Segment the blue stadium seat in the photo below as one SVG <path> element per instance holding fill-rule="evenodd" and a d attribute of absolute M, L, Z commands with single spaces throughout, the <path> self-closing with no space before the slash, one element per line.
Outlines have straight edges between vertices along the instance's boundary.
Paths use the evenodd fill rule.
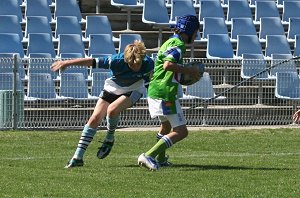
<path fill-rule="evenodd" d="M 237 38 L 237 45 L 236 56 L 238 57 L 242 57 L 243 54 L 263 54 L 262 47 L 257 35 L 238 35 Z"/>
<path fill-rule="evenodd" d="M 52 32 L 51 26 L 47 18 L 48 17 L 42 16 L 29 16 L 26 18 L 25 33 L 25 38 L 28 38 L 28 34 L 33 33 L 47 33 L 51 35 L 51 40 L 53 41 L 55 40 L 53 35 Z"/>
<path fill-rule="evenodd" d="M 296 57 L 300 56 L 300 35 L 295 35 L 295 40 L 294 49 L 293 56 Z"/>
<path fill-rule="evenodd" d="M 275 67 L 272 68 L 270 69 L 270 73 L 269 78 L 274 79 L 276 79 L 276 73 L 281 72 L 297 72 L 297 69 L 294 61 L 293 60 L 289 61 L 288 60 L 292 58 L 292 55 L 290 54 L 272 54 L 271 59 L 271 65 Z M 277 66 L 274 66 L 275 64 Z"/>
<path fill-rule="evenodd" d="M 232 18 L 251 18 L 252 20 L 252 12 L 250 7 L 249 6 L 248 0 L 229 0 L 228 2 L 227 17 L 227 21 L 231 21 Z"/>
<path fill-rule="evenodd" d="M 60 16 L 56 18 L 55 36 L 56 40 L 58 38 L 60 34 L 77 34 L 81 36 L 81 39 L 85 40 L 83 36 L 81 26 L 76 17 L 74 16 Z"/>
<path fill-rule="evenodd" d="M 47 53 L 51 54 L 51 57 L 54 58 L 56 57 L 56 54 L 54 45 L 52 41 L 52 35 L 51 35 L 48 33 L 30 33 L 28 37 L 28 42 L 27 53 L 28 57 L 31 53 Z"/>
<path fill-rule="evenodd" d="M 225 19 L 224 12 L 220 1 L 214 1 L 216 0 L 210 1 L 206 1 L 200 1 L 199 13 L 199 17 L 200 23 L 203 22 L 203 18 L 206 17 L 221 17 Z"/>
<path fill-rule="evenodd" d="M 52 78 L 50 73 L 31 73 L 33 72 L 29 73 L 28 84 L 28 88 L 27 99 L 44 99 L 48 100 L 59 99 L 59 98 L 56 92 L 54 82 Z"/>
<path fill-rule="evenodd" d="M 203 33 L 202 35 L 203 39 L 207 39 L 207 35 L 210 34 L 228 34 L 227 24 L 226 26 L 225 21 L 225 19 L 221 17 L 204 17 L 203 22 Z"/>
<path fill-rule="evenodd" d="M 266 41 L 265 56 L 267 57 L 271 57 L 272 54 L 291 54 L 290 44 L 289 44 L 285 35 L 267 35 L 266 37 Z"/>
<path fill-rule="evenodd" d="M 280 15 L 278 9 L 274 0 L 270 1 L 256 1 L 255 8 L 255 21 L 258 22 L 260 21 L 260 18 L 265 17 L 276 17 L 280 18 Z"/>
<path fill-rule="evenodd" d="M 296 100 L 300 100 L 300 80 L 297 72 L 278 72 L 276 76 L 275 95 L 276 97 L 281 99 Z"/>
<path fill-rule="evenodd" d="M 14 33 L 19 35 L 20 41 L 24 40 L 23 39 L 23 34 L 21 25 L 18 20 L 18 17 L 15 15 L 0 15 L 0 33 Z"/>
<path fill-rule="evenodd" d="M 140 34 L 120 34 L 120 36 L 119 47 L 118 52 L 123 52 L 125 48 L 128 44 L 132 44 L 135 40 L 139 40 L 143 41 L 143 40 Z"/>
<path fill-rule="evenodd" d="M 18 17 L 18 21 L 23 23 L 26 21 L 23 18 L 23 16 L 21 8 L 19 4 L 18 0 L 1 0 L 0 3 L 0 15 L 16 15 Z"/>
<path fill-rule="evenodd" d="M 267 71 L 265 72 L 264 72 L 260 75 L 254 78 L 260 80 L 264 80 L 268 79 L 268 77 L 267 64 L 266 60 L 264 58 L 263 54 L 250 54 L 244 53 L 246 54 L 242 54 L 242 62 L 241 73 L 241 77 L 245 79 L 248 79 L 262 71 Z"/>
<path fill-rule="evenodd" d="M 170 27 L 168 10 L 164 1 L 158 0 L 144 0 L 142 18 L 142 22 L 148 24 L 158 27 L 159 31 L 158 40 L 158 47 L 160 47 L 162 43 L 162 29 L 165 27 Z"/>
<path fill-rule="evenodd" d="M 110 72 L 106 71 L 108 72 L 93 72 L 92 75 L 92 84 L 91 95 L 93 96 L 97 96 L 97 98 L 103 89 L 104 87 L 105 80 L 111 76 Z"/>
<path fill-rule="evenodd" d="M 294 17 L 290 18 L 289 17 L 289 22 L 288 29 L 287 38 L 293 40 L 295 40 L 295 35 L 296 35 L 300 34 L 300 17 L 296 18 L 292 18 Z"/>
<path fill-rule="evenodd" d="M 4 73 L 0 72 L 0 90 L 13 90 L 14 74 L 11 72 L 6 72 Z M 24 87 L 20 78 L 19 74 L 17 74 L 16 83 L 16 90 L 20 91 L 24 91 Z M 0 58 L 1 60 L 1 56 Z"/>
<path fill-rule="evenodd" d="M 79 6 L 77 2 L 77 0 L 55 0 L 55 4 L 54 17 L 55 21 L 57 17 L 62 16 L 73 16 L 77 17 L 78 21 L 78 22 L 83 23 L 87 22 L 86 21 L 82 16 Z"/>
<path fill-rule="evenodd" d="M 193 1 L 191 0 L 172 0 L 171 5 L 170 23 L 175 23 L 176 21 L 176 17 L 182 16 L 188 14 L 195 15 L 196 17 L 196 11 L 193 5 Z"/>
<path fill-rule="evenodd" d="M 47 53 L 31 53 L 30 55 L 29 53 L 28 66 L 28 75 L 31 73 L 48 73 L 51 75 L 52 79 L 57 79 L 58 74 L 56 73 L 58 72 L 53 72 L 50 68 L 54 60 L 52 58 L 51 54 Z"/>
<path fill-rule="evenodd" d="M 0 33 L 0 41 L 1 45 L 0 46 L 0 53 L 18 53 L 20 57 L 21 58 L 22 58 L 26 57 L 24 51 L 22 43 L 18 34 L 12 33 Z"/>
<path fill-rule="evenodd" d="M 281 22 L 281 19 L 278 17 L 264 17 L 260 18 L 260 23 L 259 38 L 263 40 L 264 39 L 266 39 L 266 36 L 269 35 L 285 35 L 285 31 Z"/>
<path fill-rule="evenodd" d="M 283 0 L 283 6 L 282 21 L 289 22 L 289 18 L 294 17 L 292 18 L 296 17 L 300 17 L 300 11 L 299 13 L 300 7 L 300 1 L 289 1 L 285 0 L 284 2 Z"/>
<path fill-rule="evenodd" d="M 89 45 L 88 56 L 93 56 L 93 54 L 116 54 L 116 50 L 115 47 L 111 34 L 90 34 Z"/>
<path fill-rule="evenodd" d="M 59 56 L 63 53 L 80 53 L 83 57 L 87 56 L 85 54 L 85 50 L 81 35 L 77 34 L 61 34 L 60 36 L 59 34 L 58 43 L 57 56 Z"/>
<path fill-rule="evenodd" d="M 49 6 L 48 1 L 42 0 L 26 0 L 25 13 L 24 17 L 33 16 L 43 16 L 47 17 L 48 21 L 49 22 L 53 22 L 52 14 Z"/>
<path fill-rule="evenodd" d="M 14 62 L 14 54 L 16 53 L 0 53 L 0 59 L 2 59 L 2 61 L 0 61 L 0 73 L 11 73 L 13 72 Z M 26 77 L 24 66 L 20 58 L 19 54 L 17 54 L 18 61 L 17 62 L 17 68 L 19 75 L 22 80 L 26 79 L 27 75 Z"/>
<path fill-rule="evenodd" d="M 90 34 L 109 34 L 111 35 L 114 42 L 119 42 L 119 38 L 114 37 L 113 34 L 110 21 L 109 20 L 107 16 L 105 15 L 99 16 L 101 15 L 90 15 L 86 16 L 86 23 L 85 32 L 85 36 L 88 40 Z"/>
<path fill-rule="evenodd" d="M 232 45 L 229 37 L 228 34 L 208 34 L 207 48 L 206 55 L 207 58 L 234 58 L 234 54 Z"/>
<path fill-rule="evenodd" d="M 96 97 L 92 97 L 88 92 L 88 86 L 85 78 L 83 74 L 81 73 L 63 73 L 61 74 L 60 87 L 60 96 L 66 97 L 70 97 L 76 99 L 85 99 L 94 98 Z"/>
<path fill-rule="evenodd" d="M 237 39 L 237 35 L 257 35 L 256 29 L 254 24 L 252 18 L 232 18 L 231 29 L 231 39 Z"/>

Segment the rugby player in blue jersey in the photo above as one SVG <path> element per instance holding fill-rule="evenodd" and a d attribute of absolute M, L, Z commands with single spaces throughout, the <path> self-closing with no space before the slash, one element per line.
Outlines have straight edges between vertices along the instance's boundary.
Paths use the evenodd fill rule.
<path fill-rule="evenodd" d="M 146 55 L 146 49 L 144 43 L 140 41 L 135 41 L 134 43 L 126 46 L 124 52 L 110 56 L 99 58 L 79 58 L 71 60 L 58 61 L 53 63 L 51 67 L 52 71 L 57 71 L 71 65 L 89 66 L 95 68 L 102 68 L 111 70 L 112 76 L 105 81 L 104 88 L 99 97 L 99 99 L 94 109 L 93 113 L 84 127 L 76 150 L 71 160 L 67 164 L 64 168 L 69 168 L 81 166 L 84 164 L 83 157 L 88 145 L 91 143 L 99 125 L 106 116 L 107 123 L 107 131 L 106 136 L 102 144 L 97 153 L 97 157 L 101 159 L 105 158 L 110 152 L 115 141 L 114 134 L 118 124 L 120 113 L 133 105 L 142 97 L 144 86 L 149 82 L 154 66 L 154 62 L 150 57 Z"/>

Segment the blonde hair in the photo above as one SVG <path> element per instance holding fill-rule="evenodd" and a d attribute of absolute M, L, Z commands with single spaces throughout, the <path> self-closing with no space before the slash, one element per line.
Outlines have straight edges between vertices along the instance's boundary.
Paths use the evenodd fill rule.
<path fill-rule="evenodd" d="M 129 65 L 133 65 L 135 63 L 139 65 L 141 64 L 146 54 L 146 50 L 145 46 L 143 42 L 139 40 L 135 40 L 133 44 L 130 44 L 125 47 L 124 54 L 124 58 L 125 62 L 129 64 Z"/>

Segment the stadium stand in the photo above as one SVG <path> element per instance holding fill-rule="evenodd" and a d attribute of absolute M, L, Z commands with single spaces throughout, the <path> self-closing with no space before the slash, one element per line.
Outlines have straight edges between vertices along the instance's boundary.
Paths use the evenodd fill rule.
<path fill-rule="evenodd" d="M 276 75 L 276 81 L 275 92 L 275 96 L 278 98 L 290 100 L 300 100 L 300 81 L 299 76 L 297 72 L 278 72 Z"/>
<path fill-rule="evenodd" d="M 295 35 L 300 34 L 300 17 L 298 18 L 297 18 L 291 17 L 293 18 L 289 18 L 289 23 L 288 27 L 287 38 L 290 40 L 295 41 Z"/>
<path fill-rule="evenodd" d="M 107 72 L 93 72 L 92 75 L 92 80 L 91 95 L 94 96 L 99 96 L 102 90 L 103 90 L 104 84 L 106 79 L 111 76 L 110 72 L 106 71 Z"/>
<path fill-rule="evenodd" d="M 260 19 L 260 23 L 259 38 L 262 40 L 266 39 L 266 36 L 269 35 L 285 35 L 285 31 L 281 22 L 281 19 L 278 17 L 263 17 L 261 18 Z"/>
<path fill-rule="evenodd" d="M 277 65 L 275 66 L 277 67 L 273 67 L 270 69 L 270 73 L 269 78 L 274 79 L 276 79 L 276 73 L 281 72 L 297 72 L 297 69 L 295 63 L 292 61 L 285 61 L 292 58 L 292 55 L 290 54 L 272 54 L 271 57 L 271 66 Z"/>
<path fill-rule="evenodd" d="M 207 49 L 207 58 L 211 59 L 214 58 L 234 58 L 234 53 L 232 45 L 230 41 L 228 34 L 208 34 Z"/>
<path fill-rule="evenodd" d="M 295 42 L 293 56 L 296 57 L 300 56 L 300 35 L 295 35 Z"/>
<path fill-rule="evenodd" d="M 26 58 L 24 51 L 24 49 L 19 35 L 15 33 L 0 33 L 0 44 L 1 42 L 0 49 L 0 53 L 18 53 L 21 58 Z"/>
<path fill-rule="evenodd" d="M 2 68 L 1 70 L 0 75 L 0 90 L 13 90 L 14 73 L 10 72 L 2 72 Z M 23 91 L 24 89 L 22 82 L 20 78 L 19 74 L 17 74 L 17 81 L 16 86 L 17 84 L 16 90 Z M 3 58 L 1 55 L 0 56 L 0 58 Z"/>
<path fill-rule="evenodd" d="M 57 56 L 61 56 L 62 53 L 77 53 L 81 54 L 81 57 L 85 57 L 86 56 L 85 49 L 82 39 L 82 36 L 78 34 L 60 34 L 58 38 L 58 43 Z"/>
<path fill-rule="evenodd" d="M 275 1 L 271 0 L 273 1 L 256 1 L 255 4 L 255 21 L 258 22 L 260 21 L 260 18 L 265 17 L 276 17 L 280 18 L 280 15 L 277 7 Z"/>
<path fill-rule="evenodd" d="M 289 22 L 289 18 L 294 17 L 300 17 L 300 11 L 299 13 L 300 7 L 300 1 L 290 1 L 287 0 L 283 1 L 283 6 L 282 21 L 287 22 Z"/>
<path fill-rule="evenodd" d="M 13 73 L 14 69 L 13 61 L 14 55 L 16 53 L 9 53 L 3 52 L 5 53 L 0 53 L 0 60 L 1 58 L 2 62 L 0 62 L 0 73 Z M 24 67 L 23 63 L 18 61 L 17 64 L 17 72 L 21 79 L 23 80 L 28 77 L 26 76 Z M 18 59 L 19 57 L 20 59 L 20 55 L 18 54 L 16 54 Z M 1 42 L 1 33 L 0 35 L 0 44 Z"/>
<path fill-rule="evenodd" d="M 30 33 L 28 37 L 28 43 L 27 52 L 27 56 L 30 56 L 30 54 L 35 53 L 47 53 L 51 55 L 51 58 L 55 58 L 56 56 L 55 48 L 53 43 L 52 40 L 52 35 L 51 35 L 48 33 Z"/>
<path fill-rule="evenodd" d="M 203 18 L 208 17 L 221 17 L 225 19 L 224 12 L 224 11 L 221 5 L 221 1 L 217 1 L 213 0 L 214 1 L 200 1 L 199 13 L 199 17 L 200 23 L 203 23 Z"/>
<path fill-rule="evenodd" d="M 24 34 L 25 39 L 28 39 L 28 34 L 33 33 L 48 33 L 50 36 L 51 34 L 51 40 L 54 41 L 55 39 L 53 35 L 51 26 L 48 20 L 45 16 L 28 16 L 27 18 L 26 16 L 25 32 L 25 36 Z"/>
<path fill-rule="evenodd" d="M 55 0 L 55 4 L 54 17 L 55 21 L 57 17 L 62 16 L 73 16 L 77 17 L 78 21 L 78 22 L 83 23 L 87 22 L 86 21 L 82 16 L 79 6 L 76 0 Z"/>
<path fill-rule="evenodd" d="M 60 16 L 56 18 L 55 36 L 56 39 L 58 39 L 59 35 L 62 34 L 76 34 L 80 35 L 82 40 L 85 40 L 85 37 L 83 37 L 81 26 L 76 17 L 74 16 Z"/>

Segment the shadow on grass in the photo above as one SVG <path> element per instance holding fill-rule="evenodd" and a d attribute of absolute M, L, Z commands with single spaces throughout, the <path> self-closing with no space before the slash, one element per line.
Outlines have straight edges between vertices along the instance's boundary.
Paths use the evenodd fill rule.
<path fill-rule="evenodd" d="M 170 167 L 161 167 L 164 168 L 179 168 L 187 171 L 196 170 L 252 170 L 271 171 L 277 170 L 281 171 L 290 170 L 292 169 L 286 168 L 276 168 L 258 167 L 252 167 L 234 166 L 216 165 L 201 165 L 183 164 L 174 164 Z M 125 166 L 128 167 L 136 167 L 139 165 L 128 165 L 130 166 Z"/>

